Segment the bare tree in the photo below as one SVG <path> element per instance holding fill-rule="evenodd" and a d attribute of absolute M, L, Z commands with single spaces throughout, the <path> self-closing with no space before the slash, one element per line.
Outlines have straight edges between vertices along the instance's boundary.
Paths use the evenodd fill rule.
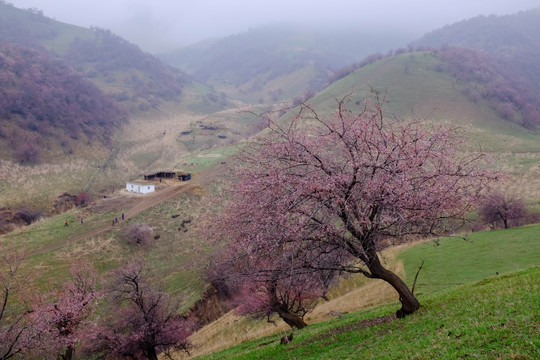
<path fill-rule="evenodd" d="M 173 302 L 168 295 L 151 287 L 144 271 L 145 266 L 143 261 L 133 261 L 125 267 L 113 272 L 114 281 L 111 287 L 110 297 L 114 307 L 114 313 L 88 335 L 92 340 L 91 350 L 101 353 L 112 359 L 121 359 L 125 358 L 157 360 L 160 353 L 168 354 L 169 350 L 188 350 L 188 342 L 187 338 L 191 332 L 190 324 L 179 313 L 180 302 Z"/>
<path fill-rule="evenodd" d="M 29 315 L 32 311 L 23 297 L 19 296 L 15 302 L 16 295 L 21 295 L 20 291 L 24 282 L 19 276 L 20 266 L 25 257 L 22 254 L 6 243 L 0 243 L 0 360 L 5 360 L 21 356 L 26 352 L 35 348 L 39 342 L 39 334 L 34 326 Z"/>

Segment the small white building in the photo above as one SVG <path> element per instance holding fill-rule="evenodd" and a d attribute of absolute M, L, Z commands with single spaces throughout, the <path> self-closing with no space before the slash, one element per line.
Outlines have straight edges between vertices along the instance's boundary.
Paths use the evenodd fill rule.
<path fill-rule="evenodd" d="M 155 186 L 152 184 L 147 184 L 137 183 L 127 182 L 126 185 L 126 190 L 137 194 L 145 194 L 150 193 L 155 191 Z"/>

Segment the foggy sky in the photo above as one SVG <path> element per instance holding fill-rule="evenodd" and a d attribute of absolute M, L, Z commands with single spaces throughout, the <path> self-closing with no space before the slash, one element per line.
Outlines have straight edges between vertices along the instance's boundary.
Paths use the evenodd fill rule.
<path fill-rule="evenodd" d="M 156 52 L 170 50 L 209 38 L 226 36 L 248 30 L 253 27 L 279 22 L 294 22 L 311 25 L 332 26 L 354 26 L 359 28 L 380 29 L 410 34 L 411 40 L 428 32 L 458 21 L 481 15 L 505 15 L 540 7 L 540 0 L 378 0 L 372 1 L 358 0 L 197 0 L 7 0 L 16 6 L 23 9 L 32 8 L 43 10 L 44 14 L 59 21 L 86 27 L 95 26 L 108 29 L 141 47 L 145 51 Z"/>

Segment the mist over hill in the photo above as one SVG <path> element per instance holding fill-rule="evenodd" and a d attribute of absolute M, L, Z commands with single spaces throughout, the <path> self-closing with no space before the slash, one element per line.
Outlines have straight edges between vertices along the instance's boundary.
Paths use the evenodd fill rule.
<path fill-rule="evenodd" d="M 217 90 L 250 102 L 273 102 L 301 95 L 306 90 L 319 90 L 326 86 L 333 71 L 373 53 L 386 52 L 394 47 L 399 47 L 409 39 L 402 35 L 394 33 L 361 31 L 353 28 L 311 28 L 288 23 L 261 26 L 242 33 L 219 39 L 209 40 L 159 56 L 164 60 L 184 70 L 196 79 L 211 85 Z"/>

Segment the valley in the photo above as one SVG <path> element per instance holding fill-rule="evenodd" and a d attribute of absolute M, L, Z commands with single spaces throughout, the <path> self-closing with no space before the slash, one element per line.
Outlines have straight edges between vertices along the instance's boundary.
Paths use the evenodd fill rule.
<path fill-rule="evenodd" d="M 538 266 L 540 266 L 540 117 L 537 100 L 540 88 L 487 62 L 460 69 L 451 61 L 452 49 L 437 47 L 439 39 L 459 38 L 460 26 L 455 33 L 434 33 L 407 48 L 369 55 L 376 43 L 361 49 L 336 50 L 352 40 L 344 36 L 334 44 L 315 32 L 302 38 L 297 28 L 261 28 L 160 56 L 162 61 L 104 29 L 83 29 L 19 10 L 0 2 L 0 39 L 11 45 L 0 48 L 0 84 L 8 100 L 0 102 L 0 208 L 14 218 L 16 214 L 38 214 L 26 223 L 22 217 L 7 223 L 0 212 L 0 277 L 5 300 L 9 292 L 9 317 L 0 313 L 0 342 L 14 341 L 7 322 L 17 317 L 26 326 L 20 333 L 34 328 L 26 312 L 56 298 L 72 277 L 69 268 L 92 264 L 101 298 L 86 320 L 113 323 L 119 310 L 108 295 L 114 291 L 114 276 L 130 262 L 144 261 L 145 285 L 176 305 L 173 318 L 188 321 L 189 354 L 181 348 L 159 348 L 164 359 L 166 353 L 176 358 L 347 358 L 353 353 L 372 358 L 383 352 L 389 341 L 397 343 L 387 357 L 431 358 L 444 353 L 449 358 L 533 358 L 538 354 Z M 500 229 L 500 222 L 483 220 L 477 203 L 471 204 L 460 219 L 465 225 L 458 232 L 438 236 L 421 232 L 376 239 L 377 259 L 412 288 L 422 307 L 403 319 L 395 318 L 401 305 L 394 288 L 370 273 L 358 257 L 343 262 L 303 318 L 309 326 L 292 330 L 276 312 L 238 314 L 247 295 L 267 291 L 269 284 L 245 292 L 240 284 L 245 273 L 233 274 L 231 285 L 212 279 L 212 266 L 222 261 L 223 251 L 234 247 L 227 237 L 208 230 L 215 222 L 227 221 L 228 206 L 245 189 L 235 187 L 245 170 L 252 145 L 267 139 L 272 132 L 290 135 L 296 131 L 308 143 L 318 133 L 309 127 L 321 119 L 338 119 L 363 113 L 379 96 L 384 109 L 384 118 L 392 125 L 410 124 L 421 129 L 455 128 L 449 140 L 461 139 L 452 150 L 463 158 L 481 151 L 488 161 L 478 169 L 499 178 L 481 191 L 504 194 L 509 199 L 522 201 L 524 210 L 511 229 Z M 261 246 L 268 256 L 257 258 L 255 250 L 246 257 L 274 272 L 272 261 L 288 263 L 293 274 L 293 253 L 288 260 L 273 258 L 281 234 L 270 231 L 280 220 L 283 232 L 291 219 L 278 214 L 261 224 L 260 238 L 267 236 L 273 241 Z M 144 175 L 161 171 L 191 174 L 191 180 L 155 179 L 146 182 L 157 190 L 143 196 L 125 191 L 126 183 L 143 181 Z M 49 91 L 48 69 L 55 61 L 62 61 L 62 73 L 55 78 L 77 79 L 69 93 Z M 21 76 L 18 51 L 27 51 L 43 61 L 33 68 L 39 76 Z M 275 176 L 268 186 L 287 184 L 286 172 L 262 175 L 274 163 L 251 160 L 248 166 L 261 169 L 261 178 Z M 241 238 L 257 217 L 255 212 L 231 225 L 230 232 Z M 73 343 L 81 358 L 93 359 L 99 352 L 84 352 L 88 344 L 97 341 L 83 336 Z M 20 142 L 36 145 L 40 155 L 21 157 Z M 38 351 L 27 358 L 39 358 L 39 351 L 45 351 L 30 341 L 25 346 Z M 264 202 L 269 195 L 261 191 L 250 206 Z M 280 345 L 280 339 L 294 333 L 294 342 Z M 315 198 L 332 186 L 319 183 Z M 130 229 L 151 230 L 135 239 Z M 6 286 L 10 279 L 19 281 L 11 294 Z M 43 39 L 30 42 L 25 39 L 44 31 Z M 69 111 L 79 107 L 85 111 L 80 119 Z M 304 264 L 295 269 L 301 278 L 308 267 Z M 310 253 L 300 244 L 294 255 Z M 476 303 L 461 304 L 459 298 L 476 299 Z M 275 199 L 274 206 L 283 206 L 285 196 Z M 14 258 L 17 277 L 9 278 Z M 524 56 L 520 64 L 527 64 L 528 71 L 534 68 Z M 242 267 L 243 255 L 231 261 Z M 88 203 L 76 203 L 84 195 L 90 199 Z M 285 164 L 289 159 L 282 154 L 276 157 Z M 420 341 L 428 333 L 430 344 Z M 307 175 L 291 173 L 304 181 Z M 337 151 L 329 147 L 321 155 Z M 469 71 L 470 78 L 459 77 Z M 506 336 L 509 341 L 494 340 Z"/>

